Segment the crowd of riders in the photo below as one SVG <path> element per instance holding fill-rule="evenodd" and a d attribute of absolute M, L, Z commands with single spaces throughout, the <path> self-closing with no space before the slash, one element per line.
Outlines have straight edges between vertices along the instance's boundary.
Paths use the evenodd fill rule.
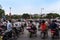
<path fill-rule="evenodd" d="M 13 39 L 17 39 L 19 37 L 20 33 L 23 34 L 24 32 L 24 23 L 23 23 L 19 20 L 12 20 L 14 21 L 10 20 L 2 20 L 4 21 L 0 21 L 0 37 L 2 40 L 6 40 L 11 39 L 9 40 Z"/>
<path fill-rule="evenodd" d="M 33 37 L 34 34 L 36 38 L 37 36 L 37 32 L 39 29 L 40 33 L 40 37 L 43 38 L 43 39 L 48 37 L 48 32 L 50 29 L 51 37 L 52 38 L 59 38 L 59 25 L 57 24 L 57 20 L 40 20 L 38 25 L 38 29 L 37 26 L 37 22 L 34 23 L 34 21 L 30 21 L 29 25 L 28 25 L 27 29 L 29 33 L 29 36 L 30 38 Z"/>
<path fill-rule="evenodd" d="M 23 36 L 24 32 L 24 28 L 25 30 L 26 28 L 29 33 L 29 36 L 30 38 L 34 36 L 37 37 L 37 32 L 40 31 L 40 34 L 41 38 L 46 38 L 48 35 L 48 31 L 49 29 L 51 33 L 51 37 L 54 38 L 59 38 L 59 25 L 57 24 L 57 20 L 44 20 L 34 21 L 30 20 L 32 21 L 25 21 L 24 23 L 20 21 L 22 20 L 12 20 L 14 21 L 10 20 L 5 20 L 1 21 L 0 19 L 0 35 L 3 40 L 7 40 L 11 38 L 14 38 L 12 39 L 18 38 L 21 33 Z"/>

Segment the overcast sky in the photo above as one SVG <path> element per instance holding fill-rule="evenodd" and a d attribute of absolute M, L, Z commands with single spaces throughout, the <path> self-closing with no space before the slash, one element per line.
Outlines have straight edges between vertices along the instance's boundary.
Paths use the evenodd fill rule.
<path fill-rule="evenodd" d="M 55 12 L 60 13 L 60 0 L 0 0 L 0 4 L 1 4 L 7 15 L 8 13 L 9 15 L 10 9 L 9 11 L 9 7 L 11 7 L 12 12 L 11 10 L 12 14 L 19 14 L 22 13 L 20 14 L 26 13 L 33 14 L 37 14 L 35 13 L 40 14 L 41 13 L 41 8 L 45 8 L 44 9 L 42 12 L 44 13 Z"/>

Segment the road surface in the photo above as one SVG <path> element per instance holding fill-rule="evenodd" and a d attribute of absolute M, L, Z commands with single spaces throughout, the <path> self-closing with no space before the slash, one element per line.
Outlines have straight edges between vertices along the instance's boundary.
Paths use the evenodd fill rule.
<path fill-rule="evenodd" d="M 53 40 L 51 38 L 51 34 L 49 30 L 48 33 L 48 38 L 44 39 L 41 39 L 40 35 L 40 31 L 37 32 L 37 37 L 35 37 L 29 38 L 28 35 L 29 33 L 25 28 L 24 33 L 25 34 L 20 35 L 20 37 L 16 40 Z M 60 40 L 60 39 L 53 39 L 56 40 Z"/>

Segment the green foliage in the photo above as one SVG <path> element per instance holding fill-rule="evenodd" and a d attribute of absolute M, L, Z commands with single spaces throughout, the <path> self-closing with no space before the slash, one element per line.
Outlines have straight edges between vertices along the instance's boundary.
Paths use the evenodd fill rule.
<path fill-rule="evenodd" d="M 40 18 L 40 16 L 35 16 L 32 18 L 36 19 Z"/>
<path fill-rule="evenodd" d="M 21 17 L 21 15 L 11 15 L 11 17 L 7 15 L 6 14 L 6 18 L 9 19 L 20 19 Z"/>
<path fill-rule="evenodd" d="M 2 9 L 0 9 L 0 19 L 4 14 L 5 16 L 5 11 Z"/>
<path fill-rule="evenodd" d="M 10 18 L 19 19 L 22 17 L 20 15 L 12 15 L 12 17 Z"/>
<path fill-rule="evenodd" d="M 1 4 L 0 6 L 0 17 L 1 19 L 4 14 L 5 16 L 5 11 L 3 10 Z"/>
<path fill-rule="evenodd" d="M 30 15 L 26 13 L 27 14 L 23 14 L 22 17 L 24 19 L 29 19 L 30 17 Z"/>
<path fill-rule="evenodd" d="M 60 15 L 56 13 L 51 13 L 47 14 L 48 15 L 44 18 L 53 18 L 60 17 Z"/>
<path fill-rule="evenodd" d="M 8 18 L 9 20 L 9 16 L 7 15 L 5 15 L 7 20 Z"/>

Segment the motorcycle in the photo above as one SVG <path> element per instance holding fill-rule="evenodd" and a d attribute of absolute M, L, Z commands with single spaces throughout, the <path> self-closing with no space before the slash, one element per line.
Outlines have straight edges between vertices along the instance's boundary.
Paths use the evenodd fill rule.
<path fill-rule="evenodd" d="M 47 37 L 48 37 L 48 33 L 45 29 L 45 31 L 41 31 L 41 38 L 44 39 Z"/>
<path fill-rule="evenodd" d="M 10 39 L 9 35 L 9 31 L 7 30 L 3 32 L 3 36 L 2 40 L 6 40 Z"/>
<path fill-rule="evenodd" d="M 51 30 L 51 35 L 52 39 L 57 38 L 59 38 L 59 35 L 56 29 L 52 29 L 54 30 Z"/>
<path fill-rule="evenodd" d="M 29 35 L 30 39 L 34 34 L 35 36 L 36 38 L 37 36 L 36 32 L 37 34 L 37 32 L 32 30 L 29 31 Z"/>

